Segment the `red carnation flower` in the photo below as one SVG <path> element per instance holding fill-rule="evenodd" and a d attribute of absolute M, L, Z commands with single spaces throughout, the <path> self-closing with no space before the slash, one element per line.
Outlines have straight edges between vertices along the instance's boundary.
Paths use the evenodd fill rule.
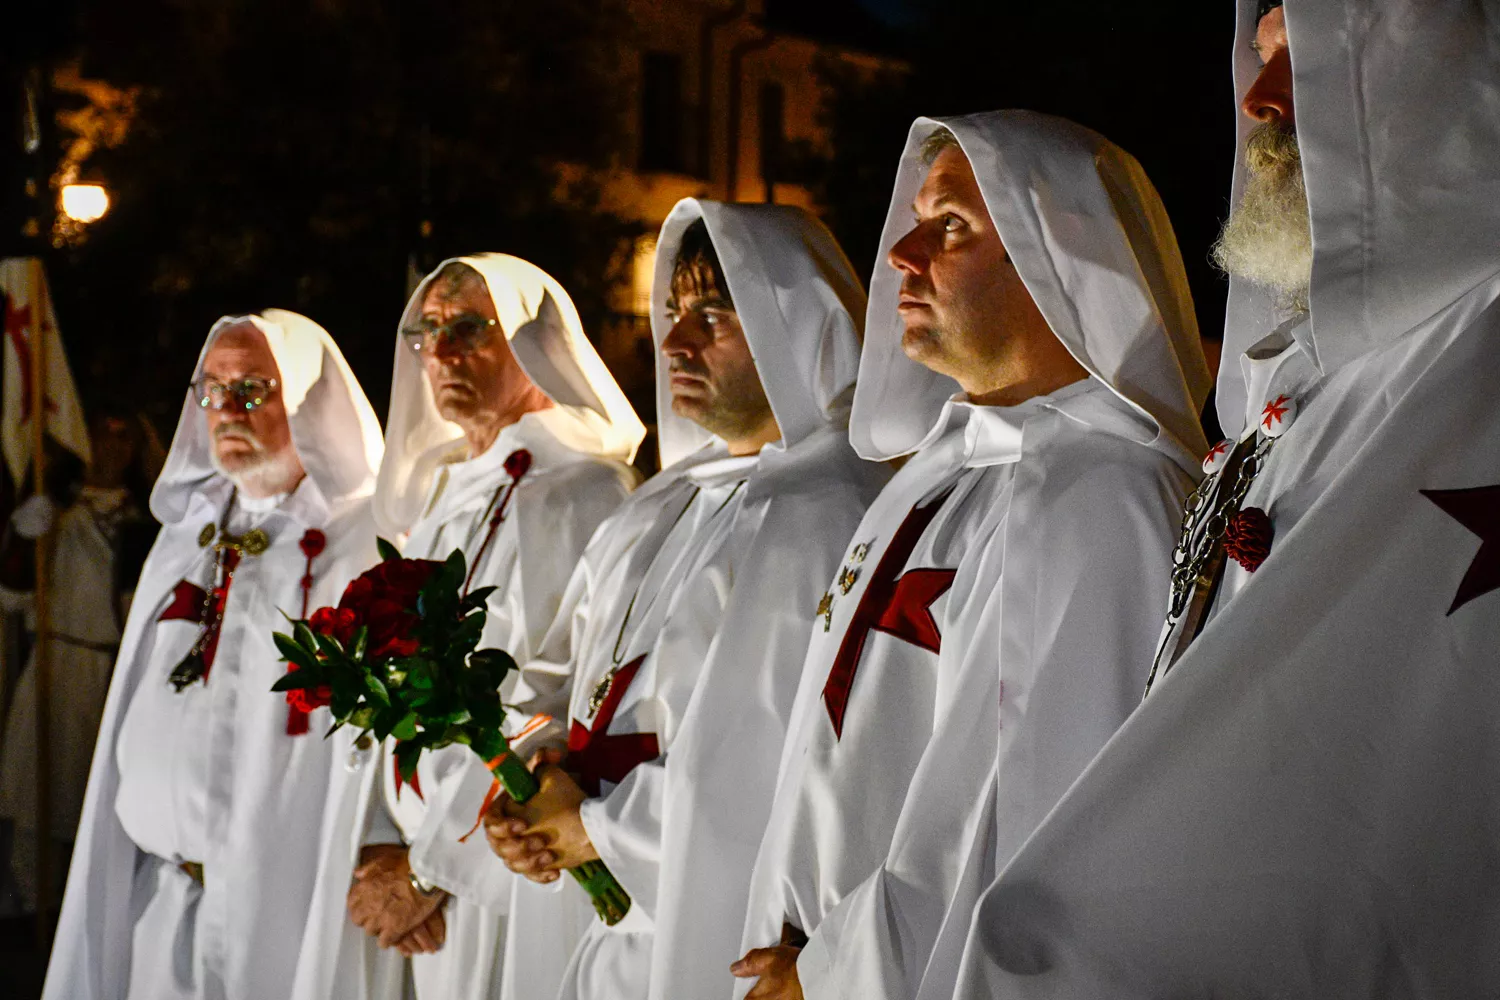
<path fill-rule="evenodd" d="M 509 454 L 504 461 L 503 466 L 507 474 L 511 477 L 512 481 L 519 481 L 530 468 L 532 461 L 531 453 L 525 449 L 517 449 Z"/>
<path fill-rule="evenodd" d="M 300 540 L 299 545 L 305 557 L 309 560 L 314 559 L 323 552 L 326 546 L 326 535 L 318 529 L 308 529 Z"/>
<path fill-rule="evenodd" d="M 359 616 L 351 608 L 319 608 L 310 616 L 308 624 L 313 631 L 335 639 L 346 646 L 351 642 L 360 624 Z"/>
<path fill-rule="evenodd" d="M 286 692 L 286 701 L 293 708 L 305 714 L 309 714 L 316 709 L 330 705 L 332 697 L 331 687 L 327 685 L 320 685 L 309 689 L 293 689 Z M 294 663 L 288 663 L 288 672 L 294 672 L 300 668 Z"/>
<path fill-rule="evenodd" d="M 1226 525 L 1224 536 L 1225 551 L 1249 572 L 1255 572 L 1269 554 L 1274 535 L 1274 528 L 1270 519 L 1263 509 L 1247 506 L 1231 518 Z"/>

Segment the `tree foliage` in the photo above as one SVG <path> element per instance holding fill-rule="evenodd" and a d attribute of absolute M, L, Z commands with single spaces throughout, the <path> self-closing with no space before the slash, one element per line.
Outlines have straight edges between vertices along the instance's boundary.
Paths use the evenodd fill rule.
<path fill-rule="evenodd" d="M 96 0 L 85 5 L 79 24 L 84 75 L 142 89 L 138 115 L 126 142 L 90 162 L 111 187 L 115 207 L 72 255 L 58 298 L 74 355 L 92 355 L 106 377 L 133 370 L 137 385 L 175 402 L 203 333 L 218 315 L 275 305 L 304 311 L 335 334 L 380 410 L 388 389 L 391 337 L 406 291 L 408 260 L 421 270 L 452 254 L 496 249 L 525 256 L 556 275 L 575 295 L 586 320 L 602 314 L 608 265 L 629 226 L 601 211 L 589 181 L 560 182 L 557 164 L 601 165 L 617 147 L 622 121 L 616 86 L 621 16 L 613 0 L 449 0 L 438 5 L 399 0 L 142 0 L 128 5 Z"/>

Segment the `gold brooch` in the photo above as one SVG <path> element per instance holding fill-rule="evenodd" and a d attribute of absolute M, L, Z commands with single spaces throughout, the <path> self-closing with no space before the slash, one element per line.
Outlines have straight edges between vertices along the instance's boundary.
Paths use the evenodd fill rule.
<path fill-rule="evenodd" d="M 214 523 L 208 523 L 203 526 L 198 537 L 198 543 L 200 547 L 205 547 L 213 540 L 216 530 Z"/>
<path fill-rule="evenodd" d="M 257 556 L 269 549 L 270 541 L 266 532 L 260 528 L 253 528 L 238 538 L 222 531 L 215 548 L 237 550 L 249 556 Z M 200 533 L 200 544 L 207 544 L 206 539 L 210 532 L 212 526 L 207 526 L 204 533 Z"/>
<path fill-rule="evenodd" d="M 842 594 L 846 595 L 852 590 L 859 578 L 860 572 L 857 568 L 846 567 L 841 570 L 837 582 L 837 584 Z"/>
<path fill-rule="evenodd" d="M 817 606 L 816 613 L 816 617 L 821 617 L 823 620 L 823 626 L 825 633 L 831 629 L 831 622 L 834 600 L 832 593 L 826 591 L 822 596 Z"/>

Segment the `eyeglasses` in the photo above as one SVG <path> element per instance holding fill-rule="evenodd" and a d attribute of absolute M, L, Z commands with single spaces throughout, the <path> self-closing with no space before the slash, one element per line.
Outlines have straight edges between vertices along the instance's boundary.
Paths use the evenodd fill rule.
<path fill-rule="evenodd" d="M 202 408 L 220 411 L 231 405 L 249 411 L 253 411 L 266 403 L 279 386 L 275 378 L 250 377 L 225 383 L 209 376 L 202 376 L 191 384 L 193 396 Z"/>
<path fill-rule="evenodd" d="M 407 346 L 417 353 L 430 353 L 436 350 L 440 340 L 445 340 L 456 353 L 469 354 L 483 346 L 490 338 L 490 329 L 498 325 L 498 321 L 468 312 L 442 324 L 423 319 L 415 326 L 401 330 L 401 335 Z"/>

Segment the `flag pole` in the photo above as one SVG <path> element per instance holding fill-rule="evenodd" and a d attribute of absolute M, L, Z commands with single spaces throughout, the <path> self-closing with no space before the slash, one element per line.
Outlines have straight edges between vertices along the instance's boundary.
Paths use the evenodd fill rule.
<path fill-rule="evenodd" d="M 38 949 L 44 954 L 49 950 L 52 932 L 51 909 L 52 883 L 52 832 L 50 716 L 51 699 L 49 585 L 49 553 L 52 530 L 48 529 L 35 540 L 35 630 L 34 659 L 36 704 L 37 882 L 36 938 Z M 31 259 L 34 317 L 29 333 L 32 337 L 31 372 L 33 485 L 35 494 L 45 493 L 46 373 L 49 337 L 45 335 L 44 325 L 50 311 L 41 258 Z"/>

